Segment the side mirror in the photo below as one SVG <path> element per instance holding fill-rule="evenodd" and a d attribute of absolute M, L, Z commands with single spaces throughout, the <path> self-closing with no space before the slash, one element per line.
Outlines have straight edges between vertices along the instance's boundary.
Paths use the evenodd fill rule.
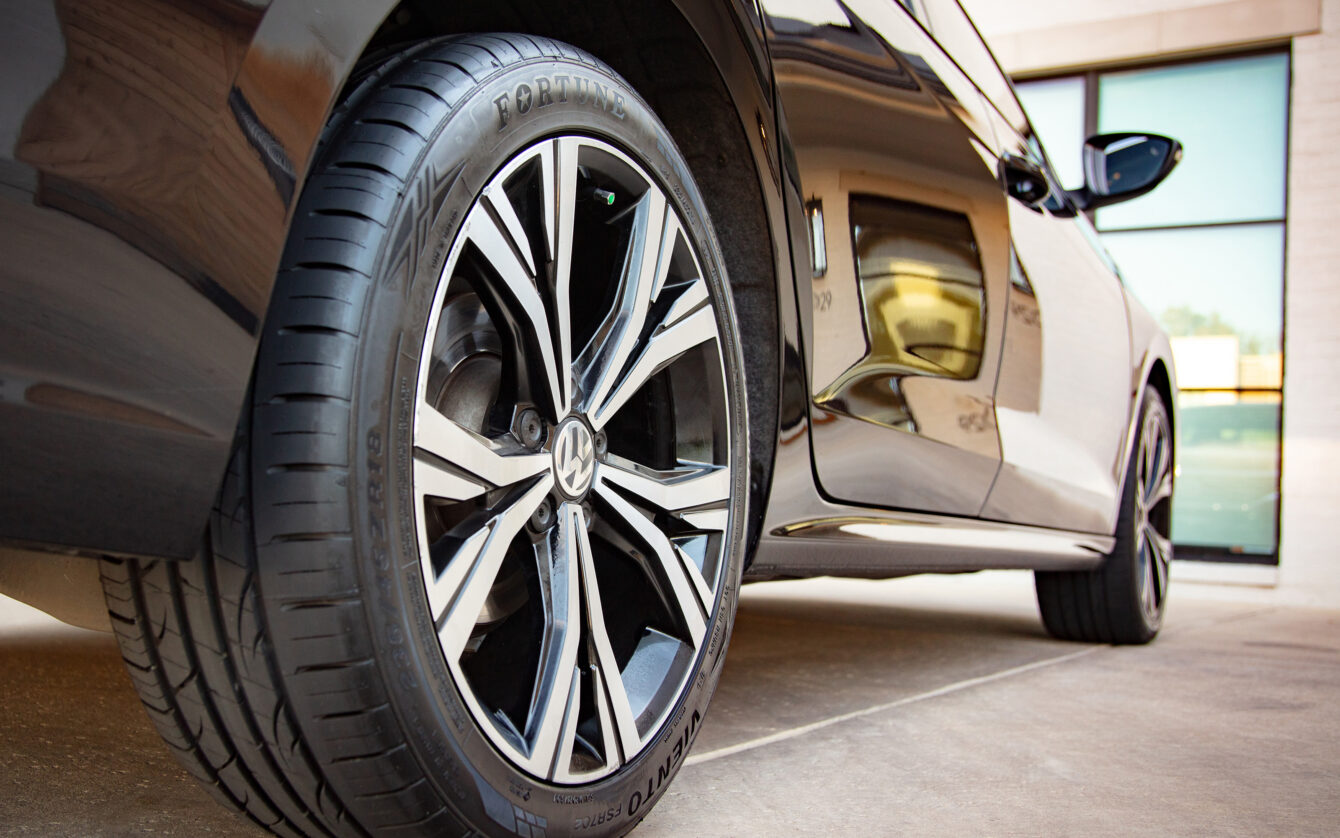
<path fill-rule="evenodd" d="M 1083 150 L 1085 186 L 1069 195 L 1081 210 L 1088 210 L 1125 201 L 1149 193 L 1170 174 L 1182 157 L 1183 149 L 1177 140 L 1159 135 L 1143 133 L 1110 133 L 1091 137 L 1086 140 Z"/>

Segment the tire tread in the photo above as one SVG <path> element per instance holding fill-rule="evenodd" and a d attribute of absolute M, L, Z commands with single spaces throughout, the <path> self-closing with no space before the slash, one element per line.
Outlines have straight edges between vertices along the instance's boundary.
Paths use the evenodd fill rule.
<path fill-rule="evenodd" d="M 426 42 L 363 66 L 323 132 L 318 159 L 302 189 L 265 324 L 249 403 L 200 557 L 186 562 L 103 559 L 102 584 L 123 657 L 146 711 L 181 763 L 225 805 L 278 835 L 363 836 L 391 831 L 405 835 L 461 833 L 465 828 L 409 751 L 365 634 L 364 592 L 355 565 L 350 498 L 350 419 L 358 345 L 381 254 L 362 243 L 385 237 L 426 149 L 455 106 L 476 86 L 522 62 L 555 57 L 603 68 L 594 58 L 548 39 L 518 35 L 474 35 Z"/>
<path fill-rule="evenodd" d="M 1135 563 L 1131 552 L 1134 548 L 1129 534 L 1134 528 L 1136 475 L 1133 455 L 1124 484 L 1117 526 L 1117 540 L 1112 551 L 1097 568 L 1079 571 L 1036 571 L 1035 584 L 1040 614 L 1047 632 L 1060 639 L 1094 643 L 1121 644 L 1140 644 L 1149 642 L 1157 633 L 1157 628 L 1147 625 L 1138 600 L 1138 583 L 1133 578 Z M 1152 399 L 1162 405 L 1162 399 L 1154 388 L 1146 388 L 1140 407 L 1140 417 L 1144 416 Z"/>

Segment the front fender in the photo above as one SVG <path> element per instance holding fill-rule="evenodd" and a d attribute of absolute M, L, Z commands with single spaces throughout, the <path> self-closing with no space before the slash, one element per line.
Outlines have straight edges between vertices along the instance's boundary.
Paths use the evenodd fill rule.
<path fill-rule="evenodd" d="M 1174 454 L 1177 448 L 1177 435 L 1179 426 L 1178 389 L 1175 365 L 1169 337 L 1151 313 L 1126 288 L 1125 293 L 1131 344 L 1131 407 L 1120 469 L 1123 481 L 1122 492 L 1118 497 L 1124 496 L 1124 483 L 1138 435 L 1141 397 L 1145 387 L 1151 385 L 1158 389 L 1165 400 L 1172 425 Z"/>

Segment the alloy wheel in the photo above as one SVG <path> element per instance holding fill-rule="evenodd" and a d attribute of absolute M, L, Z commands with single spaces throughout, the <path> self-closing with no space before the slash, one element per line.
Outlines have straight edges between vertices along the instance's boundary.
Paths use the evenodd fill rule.
<path fill-rule="evenodd" d="M 1169 527 L 1173 476 L 1171 439 L 1165 414 L 1160 409 L 1146 411 L 1138 454 L 1135 508 L 1137 574 L 1141 607 L 1149 623 L 1155 626 L 1159 624 L 1167 596 L 1170 568 L 1173 553 Z"/>
<path fill-rule="evenodd" d="M 722 596 L 727 534 L 731 521 L 731 433 L 718 310 L 682 218 L 644 167 L 616 146 L 590 137 L 563 136 L 533 144 L 509 160 L 478 194 L 449 252 L 430 309 L 419 365 L 413 429 L 414 515 L 427 600 L 449 673 L 479 728 L 509 761 L 536 779 L 561 784 L 587 783 L 615 772 L 649 746 L 686 691 Z"/>

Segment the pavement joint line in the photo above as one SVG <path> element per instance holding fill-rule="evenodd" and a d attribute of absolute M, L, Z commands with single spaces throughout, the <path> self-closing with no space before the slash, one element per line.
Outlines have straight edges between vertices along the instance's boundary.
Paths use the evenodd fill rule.
<path fill-rule="evenodd" d="M 1162 638 L 1173 637 L 1178 637 L 1185 633 L 1191 633 L 1209 627 L 1214 627 L 1228 623 L 1250 619 L 1279 611 L 1281 607 L 1274 605 L 1266 605 L 1252 610 L 1219 616 L 1207 616 L 1193 622 L 1183 623 L 1161 630 L 1158 636 Z"/>
<path fill-rule="evenodd" d="M 685 767 L 712 761 L 803 736 L 828 727 L 859 718 L 944 696 L 1032 671 L 1068 662 L 1112 647 L 1108 645 L 1096 645 L 1062 655 L 1013 667 L 993 673 L 960 681 L 921 693 L 827 718 L 700 754 L 690 755 L 685 761 Z"/>

